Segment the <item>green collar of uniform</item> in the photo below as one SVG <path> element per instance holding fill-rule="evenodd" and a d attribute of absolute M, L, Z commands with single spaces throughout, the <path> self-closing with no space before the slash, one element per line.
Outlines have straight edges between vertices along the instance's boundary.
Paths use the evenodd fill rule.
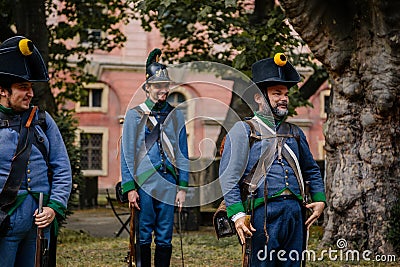
<path fill-rule="evenodd" d="M 254 111 L 254 115 L 261 119 L 265 124 L 274 129 L 276 129 L 286 118 L 287 117 L 281 118 L 283 119 L 277 120 L 276 118 L 269 116 L 265 116 L 261 114 L 256 111 L 255 113 Z"/>
<path fill-rule="evenodd" d="M 145 102 L 146 106 L 151 110 L 158 111 L 162 110 L 166 105 L 166 102 L 162 103 L 161 105 L 157 105 L 151 100 L 149 99 L 151 98 L 147 98 Z"/>
<path fill-rule="evenodd" d="M 3 106 L 3 105 L 0 104 L 0 112 L 1 112 L 8 115 L 15 115 L 14 110 L 13 112 L 12 108 L 8 108 Z"/>
<path fill-rule="evenodd" d="M 275 127 L 274 121 L 273 117 L 267 116 L 265 116 L 257 112 L 255 112 L 254 115 L 261 119 L 266 125 L 274 129 Z"/>
<path fill-rule="evenodd" d="M 144 102 L 146 105 L 150 110 L 154 107 L 155 103 L 154 102 L 149 99 L 151 98 L 147 98 L 145 102 Z"/>

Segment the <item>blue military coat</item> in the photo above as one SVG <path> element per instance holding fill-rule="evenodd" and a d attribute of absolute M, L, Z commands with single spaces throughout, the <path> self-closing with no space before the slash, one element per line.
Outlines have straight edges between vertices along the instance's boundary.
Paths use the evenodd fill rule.
<path fill-rule="evenodd" d="M 36 145 L 32 145 L 31 153 L 27 165 L 20 167 L 26 169 L 25 175 L 18 193 L 17 205 L 13 206 L 9 213 L 16 209 L 19 205 L 24 203 L 23 200 L 28 194 L 36 195 L 42 192 L 47 200 L 47 206 L 51 207 L 57 214 L 63 217 L 65 213 L 72 186 L 72 176 L 70 164 L 66 148 L 59 130 L 55 122 L 50 115 L 46 112 L 45 122 L 47 126 L 42 128 L 40 125 L 34 125 L 38 134 L 37 138 L 42 138 L 47 154 L 49 166 L 53 173 L 50 185 L 48 175 L 48 167 L 45 158 Z M 2 190 L 11 168 L 11 162 L 17 148 L 19 133 L 11 128 L 5 127 L 0 128 L 0 187 Z M 38 119 L 38 111 L 36 111 L 33 122 Z M 19 117 L 21 115 L 11 114 L 9 116 Z M 3 110 L 7 110 L 3 106 Z"/>
<path fill-rule="evenodd" d="M 176 184 L 183 188 L 187 187 L 189 175 L 188 173 L 189 169 L 186 129 L 183 113 L 177 109 L 173 109 L 168 115 L 161 127 L 160 142 L 154 142 L 150 148 L 146 151 L 145 144 L 145 138 L 151 133 L 148 124 L 139 129 L 139 125 L 144 115 L 145 109 L 154 111 L 154 104 L 148 99 L 140 108 L 136 107 L 127 111 L 124 122 L 122 138 L 121 153 L 121 165 L 122 183 L 123 193 L 136 189 L 144 184 L 149 177 L 162 167 L 166 167 L 169 172 L 173 173 L 176 179 Z M 149 117 L 156 125 L 158 122 L 158 118 L 151 113 Z M 168 102 L 159 111 L 162 113 L 168 110 Z M 164 150 L 163 156 L 159 151 Z M 168 148 L 170 153 L 165 152 Z"/>
<path fill-rule="evenodd" d="M 230 217 L 241 212 L 245 211 L 241 198 L 239 185 L 243 177 L 248 174 L 260 157 L 266 145 L 270 140 L 267 139 L 257 142 L 250 148 L 249 144 L 250 126 L 244 122 L 237 122 L 228 133 L 225 144 L 220 166 L 220 182 L 225 201 L 226 201 L 228 216 Z M 264 202 L 264 181 L 267 179 L 266 183 L 268 187 L 268 198 L 274 197 L 284 190 L 288 189 L 301 200 L 300 188 L 294 171 L 290 166 L 287 161 L 283 158 L 282 162 L 278 161 L 276 152 L 272 164 L 266 172 L 266 175 L 261 180 L 256 191 L 256 198 L 255 202 L 257 206 Z M 294 138 L 287 138 L 285 142 L 287 146 L 291 149 L 298 161 L 304 181 L 310 181 L 310 193 L 313 201 L 326 201 L 323 180 L 320 173 L 320 170 L 311 153 L 304 133 L 300 130 L 300 138 L 299 142 Z M 269 127 L 256 115 L 256 119 L 262 127 Z"/>

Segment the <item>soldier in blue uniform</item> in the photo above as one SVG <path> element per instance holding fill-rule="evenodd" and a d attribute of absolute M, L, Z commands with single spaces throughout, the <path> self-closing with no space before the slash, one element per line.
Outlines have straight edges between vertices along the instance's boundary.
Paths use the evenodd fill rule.
<path fill-rule="evenodd" d="M 283 54 L 279 53 L 275 57 L 261 60 L 253 64 L 252 68 L 253 80 L 258 87 L 250 87 L 245 94 L 250 96 L 256 107 L 254 117 L 250 120 L 260 140 L 254 142 L 251 146 L 249 137 L 252 130 L 250 125 L 243 121 L 236 123 L 228 133 L 220 165 L 220 181 L 227 207 L 228 216 L 235 222 L 235 227 L 242 243 L 245 242 L 245 236 L 251 236 L 252 252 L 250 258 L 251 266 L 300 266 L 305 234 L 305 226 L 309 227 L 323 212 L 326 200 L 323 181 L 319 168 L 312 156 L 305 136 L 302 130 L 293 124 L 285 124 L 284 120 L 288 112 L 288 89 L 300 81 L 300 76 Z M 252 222 L 250 226 L 246 226 L 245 221 L 246 206 L 242 201 L 240 190 L 244 177 L 252 171 L 253 167 L 260 169 L 254 171 L 252 183 L 255 188 L 254 194 L 252 215 Z M 302 210 L 302 206 L 305 199 L 304 187 L 305 182 L 309 183 L 312 202 L 305 206 L 313 211 L 309 218 L 305 219 Z M 263 138 L 278 133 L 283 125 L 287 126 L 287 138 Z M 268 157 L 261 156 L 269 148 L 273 151 Z"/>
<path fill-rule="evenodd" d="M 169 266 L 172 250 L 172 239 L 174 216 L 174 205 L 182 206 L 185 200 L 189 169 L 186 131 L 183 113 L 179 110 L 174 108 L 166 101 L 171 81 L 167 71 L 166 66 L 157 62 L 162 50 L 156 49 L 150 53 L 146 65 L 146 82 L 143 87 L 146 93 L 147 98 L 144 103 L 127 111 L 124 122 L 122 138 L 121 157 L 122 188 L 124 193 L 128 194 L 129 203 L 139 210 L 139 221 L 141 261 L 142 266 L 151 266 L 151 245 L 153 236 L 156 245 L 154 259 L 154 265 L 158 267 Z"/>
<path fill-rule="evenodd" d="M 4 41 L 0 46 L 0 187 L 1 191 L 0 197 L 2 220 L 2 235 L 0 239 L 0 265 L 6 267 L 18 266 L 25 267 L 34 266 L 35 258 L 35 247 L 37 227 L 42 228 L 49 241 L 51 224 L 57 224 L 57 219 L 64 218 L 72 184 L 72 175 L 68 155 L 57 125 L 48 113 L 38 110 L 30 104 L 33 96 L 32 83 L 39 82 L 47 82 L 49 78 L 46 67 L 40 54 L 32 42 L 23 36 L 17 36 Z M 43 212 L 38 215 L 38 196 L 40 192 L 44 194 Z"/>

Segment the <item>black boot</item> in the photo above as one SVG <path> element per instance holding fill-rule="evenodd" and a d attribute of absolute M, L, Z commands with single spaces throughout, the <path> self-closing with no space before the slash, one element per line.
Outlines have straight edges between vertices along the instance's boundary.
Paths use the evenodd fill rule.
<path fill-rule="evenodd" d="M 151 244 L 147 244 L 145 245 L 140 245 L 141 265 L 141 267 L 151 267 Z"/>
<path fill-rule="evenodd" d="M 155 262 L 155 267 L 168 267 L 170 266 L 170 262 L 172 251 L 172 246 L 156 246 L 155 254 L 154 258 Z"/>

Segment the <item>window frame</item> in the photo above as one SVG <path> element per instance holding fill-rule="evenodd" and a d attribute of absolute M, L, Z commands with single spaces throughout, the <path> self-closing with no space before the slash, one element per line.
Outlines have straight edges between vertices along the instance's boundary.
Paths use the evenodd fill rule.
<path fill-rule="evenodd" d="M 327 117 L 327 113 L 325 111 L 325 106 L 326 104 L 325 97 L 329 97 L 331 92 L 331 91 L 329 88 L 321 91 L 319 97 L 320 95 L 320 116 L 322 119 L 326 119 Z"/>
<path fill-rule="evenodd" d="M 89 106 L 82 106 L 81 105 L 80 101 L 76 101 L 75 109 L 77 113 L 86 112 L 98 112 L 107 113 L 108 111 L 108 104 L 109 88 L 106 84 L 102 83 L 92 83 L 88 84 L 84 84 L 84 90 L 90 90 L 89 92 Z M 92 103 L 91 104 L 92 94 L 92 90 L 102 90 L 101 99 L 101 106 L 99 107 L 94 107 L 90 106 Z"/>
<path fill-rule="evenodd" d="M 102 163 L 102 169 L 100 170 L 82 170 L 83 176 L 107 176 L 108 174 L 108 147 L 109 133 L 109 129 L 105 127 L 95 127 L 83 126 L 79 126 L 78 131 L 77 129 L 76 140 L 77 144 L 80 146 L 81 133 L 98 134 L 102 134 L 102 148 L 101 146 L 102 154 L 102 159 L 101 157 Z"/>
<path fill-rule="evenodd" d="M 106 35 L 105 32 L 100 29 L 89 28 L 85 28 L 87 29 L 84 29 L 85 34 L 79 36 L 79 41 L 83 47 L 88 47 L 92 46 L 97 47 L 101 41 L 101 40 L 105 38 Z"/>

